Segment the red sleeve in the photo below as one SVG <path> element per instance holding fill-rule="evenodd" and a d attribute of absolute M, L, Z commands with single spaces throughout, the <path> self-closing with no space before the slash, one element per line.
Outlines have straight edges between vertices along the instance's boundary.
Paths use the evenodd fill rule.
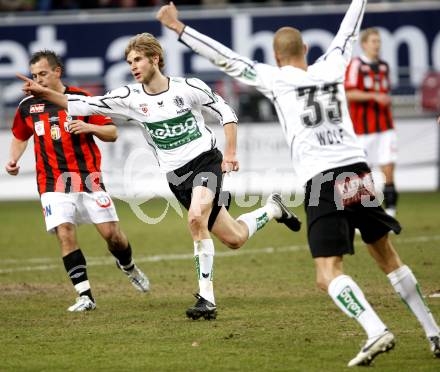
<path fill-rule="evenodd" d="M 90 115 L 87 122 L 91 124 L 98 125 L 104 125 L 113 124 L 113 123 L 110 117 L 99 115 Z"/>
<path fill-rule="evenodd" d="M 359 73 L 361 62 L 358 58 L 354 58 L 350 63 L 348 67 L 347 66 L 345 81 L 344 85 L 346 90 L 353 89 L 360 89 L 359 82 Z"/>
<path fill-rule="evenodd" d="M 20 140 L 25 141 L 29 139 L 33 134 L 33 131 L 28 127 L 23 119 L 20 111 L 20 107 L 18 107 L 16 111 L 12 127 L 12 132 L 14 136 L 15 137 Z"/>

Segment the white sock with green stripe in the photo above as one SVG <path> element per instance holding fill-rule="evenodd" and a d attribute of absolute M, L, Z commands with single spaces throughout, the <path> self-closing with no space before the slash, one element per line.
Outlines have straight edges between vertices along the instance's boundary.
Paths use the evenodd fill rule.
<path fill-rule="evenodd" d="M 415 315 L 425 331 L 427 337 L 439 336 L 440 330 L 429 309 L 422 296 L 417 280 L 408 266 L 404 265 L 387 275 L 391 283 L 395 290 L 408 307 Z"/>
<path fill-rule="evenodd" d="M 204 298 L 214 304 L 215 304 L 214 294 L 213 289 L 213 267 L 214 257 L 215 251 L 213 241 L 212 239 L 202 239 L 204 240 L 194 241 L 194 255 L 199 286 L 199 294 Z"/>
<path fill-rule="evenodd" d="M 381 320 L 366 299 L 362 291 L 352 278 L 346 275 L 340 275 L 331 281 L 328 287 L 328 292 L 330 296 L 339 308 L 347 315 L 352 318 L 356 319 L 366 332 L 369 338 L 373 338 L 383 333 L 388 328 Z"/>
<path fill-rule="evenodd" d="M 266 205 L 253 211 L 239 216 L 236 220 L 244 222 L 247 225 L 249 233 L 248 234 L 248 239 L 267 224 L 271 220 L 275 217 L 279 217 L 280 213 L 280 208 L 272 203 L 267 203 Z"/>

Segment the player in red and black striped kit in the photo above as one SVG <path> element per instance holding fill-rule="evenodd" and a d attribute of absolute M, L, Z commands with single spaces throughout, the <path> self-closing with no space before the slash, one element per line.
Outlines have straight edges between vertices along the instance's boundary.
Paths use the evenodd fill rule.
<path fill-rule="evenodd" d="M 82 311 L 93 310 L 96 306 L 87 276 L 86 260 L 78 245 L 76 238 L 76 225 L 82 223 L 93 223 L 102 237 L 106 240 L 109 250 L 116 259 L 117 264 L 128 277 L 136 289 L 145 292 L 149 290 L 149 283 L 147 278 L 133 262 L 131 247 L 126 236 L 120 229 L 114 204 L 105 189 L 101 177 L 101 154 L 92 136 L 107 142 L 115 141 L 117 137 L 116 127 L 109 118 L 97 115 L 86 117 L 70 117 L 66 111 L 50 102 L 30 95 L 20 103 L 13 122 L 10 156 L 6 169 L 9 174 L 17 175 L 19 171 L 18 162 L 25 150 L 29 139 L 33 136 L 35 153 L 38 190 L 41 198 L 47 231 L 56 233 L 60 245 L 65 268 L 79 296 L 75 304 L 69 307 L 69 311 Z M 65 86 L 61 80 L 64 65 L 55 53 L 46 50 L 35 53 L 30 60 L 30 69 L 33 80 L 46 87 L 58 92 L 88 95 L 88 93 L 78 88 Z"/>
<path fill-rule="evenodd" d="M 355 131 L 365 148 L 368 161 L 371 166 L 379 166 L 385 176 L 384 197 L 384 202 L 387 213 L 395 217 L 397 200 L 397 194 L 394 184 L 394 166 L 397 156 L 397 143 L 391 111 L 389 68 L 387 63 L 380 59 L 380 52 L 381 42 L 378 30 L 373 28 L 367 28 L 361 34 L 361 44 L 363 55 L 353 59 L 347 69 L 345 83 L 346 95 L 349 102 L 350 112 Z"/>

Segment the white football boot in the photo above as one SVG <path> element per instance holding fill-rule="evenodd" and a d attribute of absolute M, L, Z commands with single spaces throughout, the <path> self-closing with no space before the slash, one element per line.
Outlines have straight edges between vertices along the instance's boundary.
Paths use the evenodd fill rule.
<path fill-rule="evenodd" d="M 71 306 L 67 309 L 67 311 L 72 312 L 81 312 L 94 310 L 96 308 L 96 304 L 86 295 L 82 295 L 76 299 L 76 303 Z"/>
<path fill-rule="evenodd" d="M 348 363 L 348 367 L 359 366 L 366 366 L 370 364 L 376 356 L 380 354 L 388 351 L 394 348 L 395 344 L 395 338 L 393 334 L 387 330 L 377 337 L 368 339 L 367 341 L 355 358 L 354 358 Z"/>
<path fill-rule="evenodd" d="M 125 270 L 119 263 L 116 259 L 116 263 L 119 269 L 126 274 L 132 284 L 138 291 L 143 292 L 148 292 L 150 289 L 150 284 L 148 279 L 146 275 L 135 265 L 134 265 L 133 269 L 129 270 Z"/>

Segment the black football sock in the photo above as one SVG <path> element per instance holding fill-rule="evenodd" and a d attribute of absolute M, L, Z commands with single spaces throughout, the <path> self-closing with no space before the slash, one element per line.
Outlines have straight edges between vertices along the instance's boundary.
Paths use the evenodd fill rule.
<path fill-rule="evenodd" d="M 397 204 L 398 196 L 394 183 L 388 183 L 390 184 L 385 184 L 383 192 L 384 194 L 384 204 L 386 209 L 395 209 Z"/>
<path fill-rule="evenodd" d="M 115 258 L 116 258 L 123 269 L 129 271 L 133 269 L 134 265 L 134 263 L 132 257 L 132 251 L 130 243 L 128 241 L 128 245 L 126 249 L 120 250 L 116 250 L 110 249 L 110 251 Z"/>
<path fill-rule="evenodd" d="M 80 249 L 74 251 L 63 257 L 64 266 L 76 290 L 80 296 L 87 295 L 94 303 L 94 299 L 91 292 L 90 286 L 87 275 L 86 260 Z"/>

